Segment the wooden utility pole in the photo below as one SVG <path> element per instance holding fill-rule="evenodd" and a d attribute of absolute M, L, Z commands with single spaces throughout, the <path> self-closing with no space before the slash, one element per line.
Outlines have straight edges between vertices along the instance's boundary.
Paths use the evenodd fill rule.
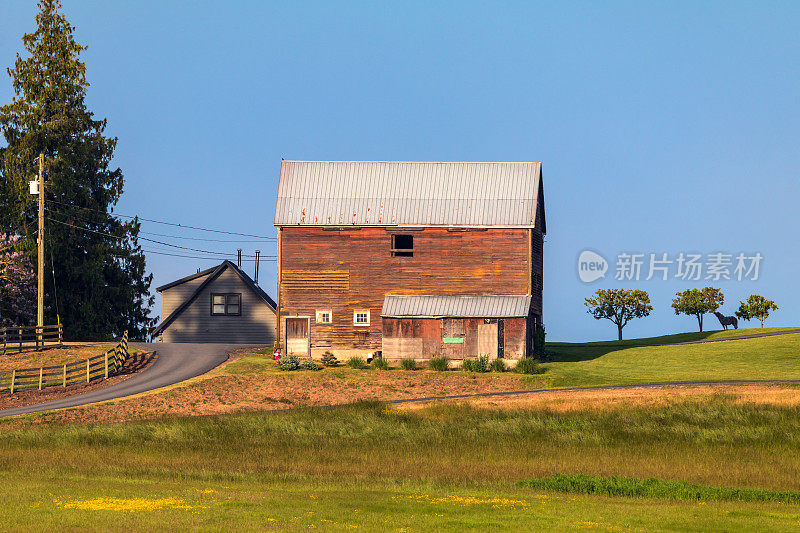
<path fill-rule="evenodd" d="M 44 154 L 40 152 L 39 161 L 38 194 L 38 258 L 37 279 L 38 283 L 37 298 L 37 326 L 41 329 L 44 325 L 44 200 L 45 193 L 44 178 Z M 41 338 L 43 330 L 39 329 L 38 333 Z"/>

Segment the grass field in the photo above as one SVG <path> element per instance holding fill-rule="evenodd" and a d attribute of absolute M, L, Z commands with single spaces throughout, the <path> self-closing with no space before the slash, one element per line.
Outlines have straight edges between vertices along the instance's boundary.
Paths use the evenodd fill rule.
<path fill-rule="evenodd" d="M 470 391 L 692 379 L 800 379 L 800 334 L 686 346 L 651 346 L 665 341 L 646 339 L 626 343 L 550 344 L 555 360 L 544 364 L 548 372 L 534 376 L 427 371 L 328 369 L 318 372 L 279 372 L 271 360 L 250 354 L 206 376 L 152 395 L 55 413 L 0 420 L 0 508 L 3 529 L 186 530 L 388 530 L 392 531 L 589 530 L 785 531 L 800 528 L 800 387 L 744 387 L 725 393 L 706 388 L 623 391 L 588 391 L 530 396 L 526 400 L 417 404 L 393 407 L 370 401 L 333 407 L 298 407 L 318 403 L 345 403 L 359 397 L 384 399 Z M 174 416 L 205 412 L 216 416 Z"/>
<path fill-rule="evenodd" d="M 434 405 L 412 412 L 392 410 L 378 404 L 360 404 L 331 409 L 306 409 L 277 413 L 250 413 L 200 418 L 179 418 L 120 424 L 25 425 L 0 431 L 0 498 L 8 503 L 0 508 L 0 522 L 8 529 L 179 529 L 468 530 L 500 529 L 507 530 L 571 529 L 783 530 L 800 527 L 800 506 L 772 496 L 771 491 L 800 491 L 800 409 L 766 405 L 734 404 L 731 397 L 715 395 L 653 408 L 625 407 L 602 411 L 503 410 Z M 694 498 L 660 492 L 657 497 L 620 496 L 531 485 L 530 481 L 562 473 L 688 481 L 702 487 L 750 488 L 751 500 L 701 498 L 719 492 L 709 489 Z"/>
<path fill-rule="evenodd" d="M 794 327 L 767 327 L 765 328 L 750 328 L 719 330 L 713 330 L 701 332 L 688 332 L 652 337 L 632 339 L 600 341 L 581 343 L 557 342 L 549 342 L 547 347 L 578 347 L 583 346 L 590 347 L 595 346 L 628 347 L 647 345 L 669 344 L 687 342 L 694 342 L 706 340 L 723 339 L 752 335 L 795 331 L 800 332 L 800 328 Z"/>
<path fill-rule="evenodd" d="M 699 334 L 685 334 L 636 340 L 578 344 L 554 343 L 547 345 L 553 361 L 544 364 L 549 385 L 554 387 L 608 385 L 672 381 L 741 380 L 800 379 L 800 334 L 781 335 L 762 338 L 713 343 L 672 346 L 634 346 L 672 342 L 685 342 L 701 338 L 720 338 L 758 333 L 760 329 L 732 330 Z M 785 330 L 787 328 L 765 328 L 764 332 Z"/>

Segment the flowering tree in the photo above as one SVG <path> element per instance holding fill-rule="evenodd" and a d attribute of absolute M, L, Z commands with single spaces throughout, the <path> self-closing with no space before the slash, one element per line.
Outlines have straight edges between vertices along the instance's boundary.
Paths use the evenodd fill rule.
<path fill-rule="evenodd" d="M 34 325 L 36 310 L 36 282 L 34 268 L 27 254 L 20 250 L 18 244 L 21 239 L 18 235 L 0 234 L 0 326 L 11 326 Z"/>

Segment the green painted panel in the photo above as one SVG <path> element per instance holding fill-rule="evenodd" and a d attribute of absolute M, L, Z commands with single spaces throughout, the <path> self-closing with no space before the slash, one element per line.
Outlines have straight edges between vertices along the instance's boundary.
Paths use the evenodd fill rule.
<path fill-rule="evenodd" d="M 462 343 L 464 342 L 464 338 L 443 338 L 443 342 L 446 343 Z"/>

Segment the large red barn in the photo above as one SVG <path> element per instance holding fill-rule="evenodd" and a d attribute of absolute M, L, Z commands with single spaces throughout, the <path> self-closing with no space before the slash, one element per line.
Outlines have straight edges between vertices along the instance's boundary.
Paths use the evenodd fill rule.
<path fill-rule="evenodd" d="M 458 359 L 485 354 L 515 360 L 532 354 L 534 332 L 542 323 L 542 275 L 543 237 L 546 231 L 541 163 L 360 162 L 282 161 L 275 219 L 278 230 L 278 292 L 279 346 L 286 353 L 318 357 L 327 350 L 342 358 L 381 350 L 384 357 L 428 359 L 439 354 Z"/>

